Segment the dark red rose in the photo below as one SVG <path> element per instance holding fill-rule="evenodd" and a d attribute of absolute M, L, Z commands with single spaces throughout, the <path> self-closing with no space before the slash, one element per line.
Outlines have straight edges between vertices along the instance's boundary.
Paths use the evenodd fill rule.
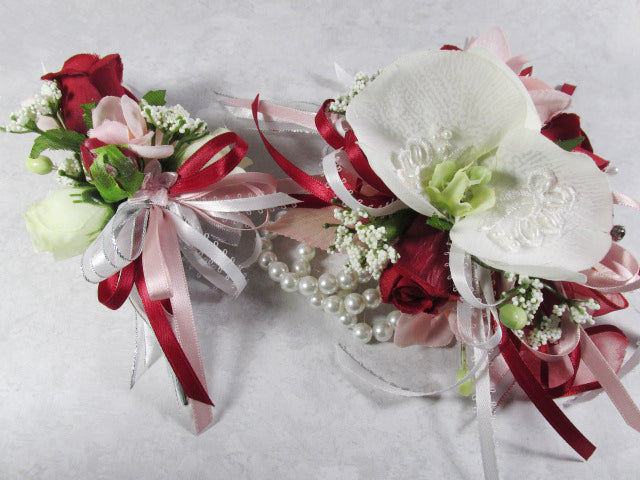
<path fill-rule="evenodd" d="M 66 128 L 85 134 L 87 130 L 83 116 L 83 111 L 81 105 L 96 102 L 106 96 L 118 96 L 127 95 L 137 100 L 134 95 L 122 86 L 123 65 L 119 55 L 115 54 L 109 55 L 101 59 L 97 55 L 89 54 L 79 54 L 68 59 L 59 72 L 45 74 L 42 79 L 56 82 L 62 93 L 60 105 Z"/>
<path fill-rule="evenodd" d="M 610 162 L 593 153 L 593 149 L 585 132 L 581 129 L 580 122 L 580 117 L 575 114 L 564 113 L 557 115 L 542 128 L 541 133 L 551 140 L 555 142 L 562 140 L 571 140 L 580 137 L 584 137 L 584 139 L 573 151 L 583 153 L 591 157 L 598 167 L 600 169 L 604 171 Z"/>
<path fill-rule="evenodd" d="M 422 312 L 433 313 L 438 313 L 440 307 L 452 300 L 458 300 L 458 296 L 453 293 L 453 284 L 450 278 L 447 255 L 449 248 L 447 244 L 449 239 L 448 233 L 434 228 L 425 223 L 426 218 L 422 216 L 417 216 L 412 224 L 402 236 L 396 246 L 400 259 L 394 264 L 389 265 L 383 272 L 380 279 L 380 289 L 383 302 L 393 304 L 396 308 L 404 313 L 413 314 Z"/>

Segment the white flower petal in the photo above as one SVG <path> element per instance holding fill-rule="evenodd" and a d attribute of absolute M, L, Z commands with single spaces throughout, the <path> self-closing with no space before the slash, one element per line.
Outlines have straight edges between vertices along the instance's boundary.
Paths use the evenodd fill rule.
<path fill-rule="evenodd" d="M 590 158 L 582 154 L 566 152 L 538 133 L 525 129 L 515 130 L 503 140 L 496 155 L 498 166 L 491 183 L 496 191 L 496 206 L 488 211 L 468 216 L 456 222 L 450 234 L 453 243 L 492 266 L 517 273 L 555 280 L 581 281 L 584 277 L 576 272 L 590 268 L 605 256 L 611 245 L 610 230 L 612 226 L 612 198 L 606 175 L 601 172 Z M 542 222 L 537 233 L 531 230 L 538 221 Z"/>
<path fill-rule="evenodd" d="M 510 129 L 524 127 L 539 129 L 540 125 L 536 111 L 523 85 L 507 65 L 492 53 L 482 48 L 473 48 L 465 52 L 445 51 L 427 51 L 404 56 L 388 67 L 348 105 L 346 116 L 372 168 L 391 190 L 406 204 L 420 213 L 430 215 L 435 211 L 415 181 L 414 170 L 443 160 L 436 153 L 413 156 L 408 160 L 410 167 L 405 168 L 393 158 L 425 144 L 424 152 L 443 143 L 438 136 L 444 132 L 452 133 L 447 145 L 458 153 L 469 147 L 483 153 L 496 147 Z M 398 172 L 411 178 L 399 177 Z"/>

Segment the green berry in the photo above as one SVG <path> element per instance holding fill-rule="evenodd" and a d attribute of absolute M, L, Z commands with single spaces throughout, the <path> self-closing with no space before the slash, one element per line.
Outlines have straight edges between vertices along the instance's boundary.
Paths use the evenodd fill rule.
<path fill-rule="evenodd" d="M 508 303 L 500 307 L 499 312 L 499 318 L 502 324 L 511 329 L 516 330 L 522 329 L 523 327 L 527 325 L 528 319 L 527 314 L 524 309 L 510 303 Z"/>
<path fill-rule="evenodd" d="M 474 390 L 474 382 L 473 378 L 470 378 L 464 382 L 457 387 L 461 395 L 468 396 L 472 394 Z M 456 381 L 458 381 L 465 377 L 468 373 L 467 369 L 461 368 L 456 374 Z"/>
<path fill-rule="evenodd" d="M 43 155 L 41 155 L 35 158 L 29 157 L 25 160 L 25 164 L 28 169 L 34 173 L 41 175 L 47 174 L 51 172 L 53 164 L 50 158 Z"/>

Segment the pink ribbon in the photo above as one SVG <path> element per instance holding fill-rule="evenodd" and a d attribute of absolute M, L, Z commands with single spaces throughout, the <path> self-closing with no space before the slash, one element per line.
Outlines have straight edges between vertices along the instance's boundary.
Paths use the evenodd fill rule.
<path fill-rule="evenodd" d="M 142 256 L 143 271 L 150 298 L 154 300 L 170 299 L 177 338 L 203 387 L 207 389 L 205 374 L 185 272 L 181 257 L 177 233 L 171 218 L 171 214 L 155 204 L 151 208 Z M 196 432 L 201 433 L 213 420 L 212 408 L 206 404 L 189 398 L 192 406 Z"/>
<path fill-rule="evenodd" d="M 636 430 L 640 432 L 640 411 L 622 384 L 620 380 L 598 348 L 586 333 L 581 326 L 581 339 L 580 343 L 582 350 L 582 357 L 591 372 L 607 394 L 627 424 Z"/>
<path fill-rule="evenodd" d="M 611 247 L 604 259 L 591 269 L 583 272 L 587 277 L 586 286 L 607 293 L 613 293 L 628 292 L 640 288 L 640 264 L 633 254 L 616 243 L 612 243 Z M 640 211 L 640 202 L 627 195 L 617 192 L 613 192 L 612 196 L 614 204 L 628 207 Z"/>
<path fill-rule="evenodd" d="M 258 113 L 262 114 L 265 121 L 274 121 L 294 124 L 311 130 L 315 131 L 315 112 L 309 112 L 296 109 L 275 104 L 265 101 L 260 101 L 258 108 Z M 246 99 L 224 99 L 219 102 L 227 107 L 237 109 L 251 111 L 252 100 Z"/>

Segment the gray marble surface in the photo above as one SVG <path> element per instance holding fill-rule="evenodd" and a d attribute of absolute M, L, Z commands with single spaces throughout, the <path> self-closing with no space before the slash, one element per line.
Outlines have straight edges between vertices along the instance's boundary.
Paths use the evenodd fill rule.
<path fill-rule="evenodd" d="M 285 295 L 257 269 L 250 286 L 232 306 L 194 283 L 194 297 L 217 419 L 215 426 L 197 438 L 188 428 L 188 417 L 175 401 L 166 367 L 157 363 L 130 392 L 128 385 L 134 334 L 133 313 L 127 307 L 113 313 L 96 302 L 95 287 L 83 282 L 76 259 L 55 263 L 46 255 L 34 253 L 20 214 L 53 187 L 52 179 L 31 174 L 22 166 L 32 138 L 1 135 L 0 144 L 3 171 L 0 182 L 2 271 L 0 281 L 4 311 L 0 322 L 0 479 L 116 478 L 333 479 L 478 478 L 482 475 L 472 401 L 457 397 L 402 399 L 375 392 L 340 370 L 335 362 L 334 343 L 344 335 L 328 318 L 308 308 L 298 296 Z M 4 118 L 24 99 L 38 90 L 42 64 L 55 71 L 67 57 L 79 52 L 121 53 L 127 82 L 139 91 L 165 88 L 170 102 L 180 103 L 215 126 L 229 122 L 215 106 L 215 92 L 280 101 L 305 100 L 316 104 L 342 90 L 333 73 L 334 60 L 350 71 L 372 71 L 408 51 L 455 43 L 498 24 L 507 32 L 515 53 L 523 53 L 533 62 L 536 75 L 552 84 L 567 82 L 578 85 L 572 110 L 579 113 L 598 153 L 618 164 L 623 174 L 611 179 L 614 188 L 638 196 L 640 119 L 640 9 L 638 1 L 406 1 L 326 1 L 230 2 L 108 1 L 38 2 L 3 2 L 0 35 L 0 114 Z M 625 425 L 607 398 L 601 395 L 590 403 L 573 406 L 566 413 L 599 448 L 589 462 L 584 462 L 561 440 L 529 403 L 514 401 L 497 410 L 495 422 L 499 464 L 503 478 L 638 478 L 638 434 Z M 274 135 L 274 142 L 288 154 L 314 164 L 320 159 L 321 143 L 305 135 L 287 139 Z M 257 169 L 275 171 L 253 132 L 238 124 L 239 132 L 248 138 Z M 619 211 L 620 222 L 631 227 L 624 244 L 640 253 L 637 215 Z M 637 338 L 639 311 L 631 309 L 615 319 Z M 635 371 L 624 380 L 635 398 L 640 398 L 640 375 Z M 389 354 L 389 361 L 403 362 L 407 353 Z"/>

